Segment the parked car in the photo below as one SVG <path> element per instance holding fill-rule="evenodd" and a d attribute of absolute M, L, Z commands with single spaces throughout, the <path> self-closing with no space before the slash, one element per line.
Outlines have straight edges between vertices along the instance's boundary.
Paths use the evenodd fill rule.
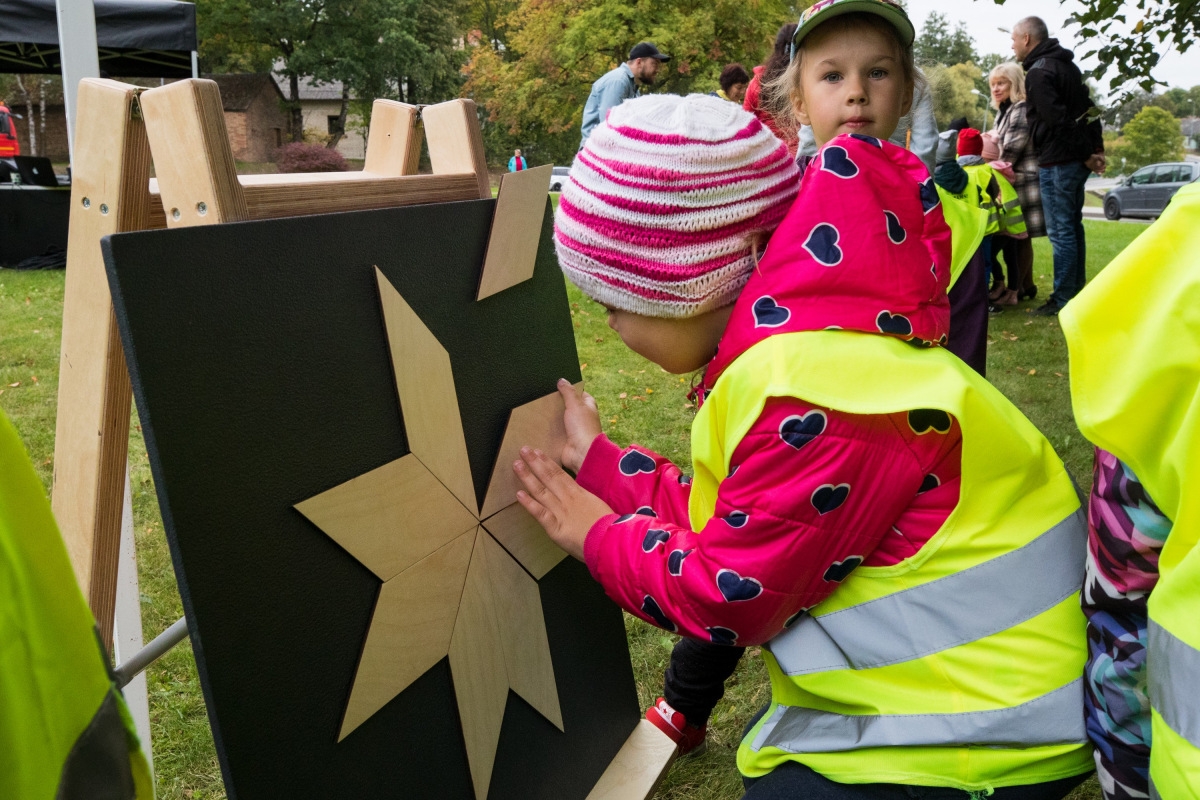
<path fill-rule="evenodd" d="M 21 154 L 12 115 L 9 109 L 0 103 L 0 157 L 10 158 Z"/>
<path fill-rule="evenodd" d="M 554 192 L 561 192 L 564 186 L 569 180 L 570 167 L 557 166 L 553 167 L 549 183 L 549 191 Z"/>
<path fill-rule="evenodd" d="M 1109 191 L 1104 200 L 1104 212 L 1107 219 L 1118 220 L 1123 216 L 1156 217 L 1160 215 L 1175 193 L 1184 186 L 1200 177 L 1200 162 L 1174 162 L 1151 165 L 1138 170 L 1120 184 Z"/>

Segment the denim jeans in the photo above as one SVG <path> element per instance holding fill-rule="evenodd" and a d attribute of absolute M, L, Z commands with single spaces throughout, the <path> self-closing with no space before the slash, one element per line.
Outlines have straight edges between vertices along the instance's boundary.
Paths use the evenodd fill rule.
<path fill-rule="evenodd" d="M 1086 281 L 1086 243 L 1082 220 L 1086 179 L 1091 172 L 1081 161 L 1039 169 L 1039 177 L 1047 231 L 1053 252 L 1054 282 L 1050 300 L 1057 308 L 1061 308 L 1082 289 Z"/>

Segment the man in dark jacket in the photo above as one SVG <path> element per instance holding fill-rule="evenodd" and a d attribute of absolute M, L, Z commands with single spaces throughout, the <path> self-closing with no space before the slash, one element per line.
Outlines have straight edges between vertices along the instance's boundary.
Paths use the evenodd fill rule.
<path fill-rule="evenodd" d="M 1052 317 L 1082 289 L 1086 281 L 1086 245 L 1082 219 L 1085 181 L 1091 172 L 1104 173 L 1105 161 L 1101 124 L 1073 54 L 1048 35 L 1046 24 L 1039 17 L 1028 17 L 1017 23 L 1012 32 L 1013 51 L 1026 70 L 1027 110 L 1032 139 L 1039 158 L 1041 191 L 1048 235 L 1053 250 L 1054 270 L 1054 288 L 1049 300 L 1034 313 Z"/>

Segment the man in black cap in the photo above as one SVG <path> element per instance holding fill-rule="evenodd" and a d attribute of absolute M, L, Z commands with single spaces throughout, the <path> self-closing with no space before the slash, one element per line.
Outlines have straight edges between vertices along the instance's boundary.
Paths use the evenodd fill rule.
<path fill-rule="evenodd" d="M 660 63 L 669 61 L 671 56 L 661 53 L 652 43 L 640 42 L 631 49 L 627 61 L 610 71 L 594 82 L 583 112 L 581 148 L 595 127 L 605 119 L 609 109 L 637 95 L 637 84 L 649 85 L 653 83 L 658 71 Z"/>

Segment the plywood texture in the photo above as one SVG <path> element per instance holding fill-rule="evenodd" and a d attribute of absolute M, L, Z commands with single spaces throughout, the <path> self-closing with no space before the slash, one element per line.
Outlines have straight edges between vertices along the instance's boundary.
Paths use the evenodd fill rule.
<path fill-rule="evenodd" d="M 382 273 L 376 270 L 381 302 L 400 404 L 406 419 L 406 432 L 410 449 L 457 498 L 473 512 L 479 509 L 472 484 L 467 448 L 450 358 L 445 348 Z"/>
<path fill-rule="evenodd" d="M 373 104 L 364 171 L 383 176 L 415 175 L 418 170 L 423 136 L 419 120 L 419 113 L 416 106 L 385 99 L 376 99 Z"/>
<path fill-rule="evenodd" d="M 512 411 L 482 509 L 482 516 L 486 518 L 514 502 L 516 493 L 522 486 L 512 469 L 513 463 L 519 458 L 520 448 L 525 445 L 540 449 L 554 459 L 559 460 L 566 441 L 564 417 L 565 405 L 559 392 L 555 391 L 543 397 L 517 408 Z"/>
<path fill-rule="evenodd" d="M 248 219 L 246 199 L 237 178 L 236 167 L 226 128 L 219 90 L 215 82 L 203 79 L 188 79 L 145 91 L 139 99 L 155 164 L 161 199 L 168 227 L 203 226 Z"/>
<path fill-rule="evenodd" d="M 502 177 L 497 197 L 497 207 L 489 237 L 483 272 L 477 297 L 482 299 L 529 279 L 533 273 L 542 225 L 549 202 L 547 192 L 552 166 L 545 166 L 507 174 Z"/>
<path fill-rule="evenodd" d="M 386 582 L 416 562 L 477 525 L 477 520 L 414 455 L 410 454 L 297 504 L 297 509 L 380 578 Z"/>
<path fill-rule="evenodd" d="M 513 504 L 486 519 L 483 524 L 489 532 L 530 574 L 535 579 L 540 579 L 566 557 L 566 553 L 553 542 L 535 519 L 518 504 Z"/>
<path fill-rule="evenodd" d="M 473 173 L 476 177 L 479 198 L 491 198 L 490 180 L 487 172 L 486 157 L 475 103 L 468 99 L 458 99 L 424 107 L 421 112 L 428 145 L 432 169 L 438 175 L 462 173 Z"/>
<path fill-rule="evenodd" d="M 148 218 L 150 153 L 143 125 L 133 112 L 138 88 L 108 80 L 84 79 L 78 95 L 78 134 L 73 185 L 60 362 L 52 507 L 67 546 L 77 578 L 97 620 L 105 646 L 110 648 L 116 592 L 122 504 L 128 443 L 130 384 L 112 308 L 99 241 L 103 235 L 144 228 Z"/>
<path fill-rule="evenodd" d="M 476 537 L 476 530 L 469 530 L 387 582 L 380 591 L 338 738 L 343 739 L 447 655 L 457 616 L 457 602 L 447 603 L 446 598 L 457 598 L 462 592 Z"/>
<path fill-rule="evenodd" d="M 558 377 L 580 380 L 563 280 L 554 260 L 547 218 L 534 278 L 482 302 L 474 301 L 495 201 L 478 201 L 127 234 L 109 237 L 104 246 L 124 345 L 220 760 L 229 798 L 473 798 L 476 791 L 449 657 L 442 657 L 371 715 L 368 702 L 354 713 L 363 720 L 339 742 L 356 676 L 377 660 L 371 637 L 377 618 L 406 626 L 431 620 L 430 644 L 401 677 L 402 681 L 430 661 L 447 634 L 444 621 L 460 599 L 453 586 L 420 594 L 436 611 L 414 616 L 403 597 L 403 571 L 387 584 L 294 506 L 411 454 L 379 297 L 378 269 L 449 355 L 476 509 L 487 492 L 512 410 L 552 393 Z M 579 562 L 566 558 L 541 576 L 536 584 L 564 731 L 514 691 L 506 691 L 487 797 L 565 799 L 586 797 L 640 719 L 621 615 Z M 508 556 L 492 544 L 487 555 Z"/>
<path fill-rule="evenodd" d="M 676 744 L 649 721 L 641 720 L 609 768 L 588 796 L 588 800 L 643 800 L 652 794 L 665 775 L 675 757 Z"/>

